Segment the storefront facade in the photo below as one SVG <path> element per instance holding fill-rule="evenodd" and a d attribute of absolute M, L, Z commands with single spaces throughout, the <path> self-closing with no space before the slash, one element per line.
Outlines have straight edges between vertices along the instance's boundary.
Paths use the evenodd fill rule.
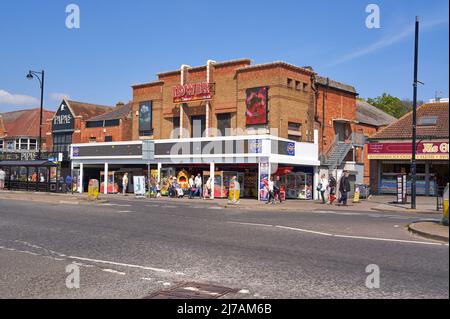
<path fill-rule="evenodd" d="M 448 103 L 430 103 L 419 107 L 418 112 L 417 142 L 415 146 L 417 168 L 416 172 L 417 180 L 417 194 L 425 196 L 435 196 L 440 193 L 449 181 L 449 168 Z M 413 146 L 411 137 L 412 116 L 409 114 L 380 132 L 371 139 L 368 150 L 368 157 L 371 162 L 371 188 L 378 194 L 397 194 L 397 175 L 407 175 L 407 193 L 411 194 L 411 163 Z"/>

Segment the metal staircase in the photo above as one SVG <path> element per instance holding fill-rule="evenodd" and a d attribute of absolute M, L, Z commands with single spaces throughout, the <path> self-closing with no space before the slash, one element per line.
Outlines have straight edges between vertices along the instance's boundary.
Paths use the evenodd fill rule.
<path fill-rule="evenodd" d="M 323 165 L 327 166 L 329 170 L 333 170 L 340 166 L 343 162 L 350 150 L 355 147 L 363 147 L 365 143 L 365 136 L 360 133 L 352 133 L 352 134 L 348 141 L 344 142 L 338 140 L 338 136 L 336 136 L 333 145 L 330 149 L 326 155 L 321 157 L 321 161 Z"/>

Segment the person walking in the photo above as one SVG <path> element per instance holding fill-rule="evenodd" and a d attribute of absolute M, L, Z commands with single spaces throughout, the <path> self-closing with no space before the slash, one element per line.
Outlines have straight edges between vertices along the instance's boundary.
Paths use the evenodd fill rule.
<path fill-rule="evenodd" d="M 343 206 L 347 206 L 348 194 L 349 191 L 350 193 L 351 188 L 349 180 L 349 175 L 347 171 L 344 171 L 344 175 L 341 178 L 339 186 L 339 190 L 341 195 L 338 202 L 343 204 Z"/>
<path fill-rule="evenodd" d="M 200 172 L 196 177 L 194 181 L 196 189 L 196 195 L 197 193 L 200 199 L 201 199 L 203 194 L 202 193 L 202 178 Z"/>
<path fill-rule="evenodd" d="M 281 190 L 281 185 L 280 176 L 276 176 L 274 184 L 274 197 L 275 201 L 277 198 L 280 203 L 282 203 Z"/>
<path fill-rule="evenodd" d="M 129 179 L 128 181 L 128 173 L 125 173 L 122 179 L 122 185 L 123 191 L 123 195 L 126 196 Z"/>
<path fill-rule="evenodd" d="M 73 179 L 71 175 L 67 175 L 66 178 L 66 186 L 67 184 L 66 190 L 66 194 L 69 190 L 69 192 L 73 192 Z"/>
<path fill-rule="evenodd" d="M 331 174 L 329 177 L 328 186 L 329 196 L 329 200 L 328 204 L 330 205 L 334 204 L 333 203 L 336 199 L 336 187 L 337 185 L 336 180 Z"/>
<path fill-rule="evenodd" d="M 194 195 L 194 193 L 196 190 L 194 181 L 194 177 L 192 174 L 191 177 L 190 177 L 188 182 L 189 194 L 189 199 L 192 199 Z"/>
<path fill-rule="evenodd" d="M 274 191 L 274 183 L 272 177 L 269 177 L 268 184 L 267 183 L 268 191 L 268 199 L 266 203 L 267 204 L 275 204 Z"/>
<path fill-rule="evenodd" d="M 328 179 L 326 179 L 326 175 L 324 173 L 321 177 L 320 182 L 320 192 L 322 200 L 323 205 L 324 204 L 326 203 L 325 194 L 328 187 Z"/>
<path fill-rule="evenodd" d="M 5 186 L 5 181 L 6 175 L 5 171 L 1 168 L 0 169 L 0 190 L 3 190 Z"/>

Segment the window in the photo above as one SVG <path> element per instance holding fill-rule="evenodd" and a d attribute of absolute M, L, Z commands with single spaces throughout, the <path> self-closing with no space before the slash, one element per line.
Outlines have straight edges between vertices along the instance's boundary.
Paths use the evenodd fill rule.
<path fill-rule="evenodd" d="M 428 117 L 422 117 L 418 119 L 418 126 L 436 126 L 437 124 L 437 119 L 439 119 L 435 116 L 430 116 Z"/>
<path fill-rule="evenodd" d="M 72 144 L 72 133 L 67 133 L 63 134 L 54 134 L 53 137 L 53 152 L 57 153 L 62 152 L 68 152 L 71 144 Z"/>
<path fill-rule="evenodd" d="M 8 141 L 7 142 L 7 150 L 10 151 L 14 150 L 14 141 L 12 140 Z"/>
<path fill-rule="evenodd" d="M 301 82 L 299 81 L 295 81 L 295 88 L 296 90 L 300 90 L 301 88 Z"/>
<path fill-rule="evenodd" d="M 303 141 L 302 140 L 302 127 L 301 123 L 292 122 L 288 122 L 288 139 L 299 142 Z"/>
<path fill-rule="evenodd" d="M 105 127 L 108 127 L 119 126 L 120 122 L 120 120 L 118 119 L 114 119 L 112 120 L 106 120 L 104 124 Z"/>
<path fill-rule="evenodd" d="M 202 137 L 204 134 L 206 126 L 206 117 L 203 115 L 199 116 L 191 116 L 191 137 L 195 138 L 198 137 Z"/>
<path fill-rule="evenodd" d="M 89 139 L 89 143 L 96 143 L 96 137 L 90 137 Z"/>
<path fill-rule="evenodd" d="M 29 150 L 37 150 L 37 140 L 35 139 L 30 139 L 29 142 Z"/>
<path fill-rule="evenodd" d="M 172 120 L 173 127 L 172 138 L 179 138 L 180 136 L 180 117 L 174 117 Z"/>
<path fill-rule="evenodd" d="M 287 80 L 287 86 L 288 88 L 292 88 L 292 86 L 293 80 L 289 78 Z"/>
<path fill-rule="evenodd" d="M 308 84 L 307 83 L 303 83 L 303 91 L 306 92 L 308 91 Z"/>
<path fill-rule="evenodd" d="M 111 136 L 105 136 L 105 142 L 112 142 L 113 141 L 113 137 Z"/>
<path fill-rule="evenodd" d="M 0 150 L 3 150 L 4 146 L 4 141 L 2 140 L 0 140 Z"/>
<path fill-rule="evenodd" d="M 103 127 L 103 121 L 90 121 L 92 122 L 87 122 L 86 125 L 87 128 L 94 128 Z"/>
<path fill-rule="evenodd" d="M 218 131 L 220 132 L 221 136 L 226 136 L 227 132 L 227 129 L 231 129 L 231 113 L 227 113 L 223 114 L 218 114 L 217 117 L 217 123 Z"/>
<path fill-rule="evenodd" d="M 20 139 L 20 149 L 23 150 L 28 150 L 28 139 Z"/>

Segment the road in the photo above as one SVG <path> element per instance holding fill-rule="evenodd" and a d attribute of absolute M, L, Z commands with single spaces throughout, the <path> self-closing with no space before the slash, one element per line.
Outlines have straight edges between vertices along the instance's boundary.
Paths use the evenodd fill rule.
<path fill-rule="evenodd" d="M 22 201 L 0 200 L 0 298 L 144 298 L 153 293 L 175 287 L 181 283 L 206 283 L 236 289 L 221 298 L 449 298 L 449 245 L 411 236 L 405 226 L 412 221 L 431 218 L 424 215 L 377 213 L 361 213 L 326 210 L 299 213 L 232 209 L 224 209 L 196 199 L 189 203 L 149 200 L 133 200 L 111 200 L 108 204 L 90 205 L 50 204 Z M 366 288 L 366 266 L 376 264 L 380 271 L 380 287 L 373 289 Z M 80 288 L 68 290 L 66 266 L 74 263 L 80 270 Z"/>

